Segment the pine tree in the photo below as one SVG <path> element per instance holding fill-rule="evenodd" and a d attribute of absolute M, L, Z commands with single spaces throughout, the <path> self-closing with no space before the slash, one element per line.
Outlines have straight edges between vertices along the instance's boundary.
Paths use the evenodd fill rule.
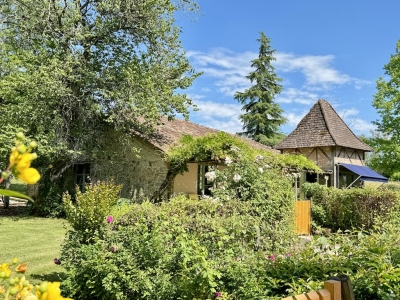
<path fill-rule="evenodd" d="M 234 98 L 239 101 L 243 105 L 242 109 L 245 113 L 239 116 L 243 123 L 243 131 L 238 135 L 246 136 L 264 144 L 272 146 L 281 140 L 284 136 L 279 130 L 280 125 L 284 124 L 287 120 L 282 116 L 283 110 L 279 104 L 274 102 L 274 98 L 283 91 L 283 86 L 278 83 L 283 80 L 278 77 L 271 63 L 275 58 L 274 56 L 275 50 L 271 49 L 270 40 L 263 32 L 260 32 L 260 38 L 256 40 L 260 42 L 259 57 L 251 61 L 251 66 L 256 69 L 245 77 L 250 80 L 254 85 L 242 92 L 236 92 Z"/>

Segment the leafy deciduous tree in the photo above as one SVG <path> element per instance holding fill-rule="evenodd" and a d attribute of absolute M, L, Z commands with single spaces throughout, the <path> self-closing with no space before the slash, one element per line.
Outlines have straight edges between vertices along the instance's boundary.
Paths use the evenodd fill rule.
<path fill-rule="evenodd" d="M 156 123 L 162 115 L 173 116 L 177 113 L 187 114 L 192 102 L 183 94 L 175 93 L 179 89 L 187 88 L 197 75 L 193 73 L 179 40 L 180 29 L 174 24 L 174 13 L 180 9 L 196 10 L 196 4 L 189 0 L 168 1 L 154 0 L 40 0 L 1 0 L 0 11 L 1 20 L 0 41 L 0 100 L 1 128 L 6 124 L 15 124 L 26 128 L 29 135 L 46 137 L 47 141 L 56 145 L 58 156 L 91 147 L 95 136 L 100 133 L 103 126 L 112 126 L 117 129 L 143 128 Z"/>
<path fill-rule="evenodd" d="M 400 165 L 397 158 L 400 158 L 400 149 L 399 145 L 400 139 L 400 39 L 397 43 L 396 54 L 392 55 L 388 63 L 384 67 L 385 73 L 389 78 L 386 79 L 381 77 L 377 81 L 377 90 L 373 100 L 373 105 L 377 110 L 381 118 L 374 122 L 377 126 L 377 134 L 366 141 L 374 148 L 375 152 L 369 159 L 369 165 L 387 176 L 394 178 L 400 179 Z"/>
<path fill-rule="evenodd" d="M 234 98 L 239 101 L 243 105 L 242 109 L 245 113 L 239 116 L 243 123 L 243 127 L 244 131 L 239 134 L 253 139 L 267 145 L 273 145 L 280 141 L 284 136 L 279 131 L 279 126 L 285 123 L 286 119 L 282 115 L 283 111 L 279 104 L 275 103 L 274 99 L 278 94 L 282 92 L 283 88 L 279 83 L 283 80 L 278 77 L 271 63 L 275 59 L 274 54 L 275 50 L 271 49 L 270 43 L 270 39 L 261 32 L 260 37 L 257 41 L 260 42 L 259 56 L 251 62 L 251 66 L 256 69 L 245 77 L 250 80 L 254 85 L 242 92 L 235 93 Z"/>
<path fill-rule="evenodd" d="M 185 95 L 178 92 L 187 88 L 198 75 L 191 68 L 179 39 L 180 28 L 175 25 L 175 13 L 180 10 L 197 12 L 196 2 L 190 0 L 0 0 L 0 130 L 4 131 L 5 125 L 23 128 L 27 135 L 37 140 L 41 146 L 38 150 L 40 159 L 35 163 L 43 165 L 42 171 L 49 171 L 43 177 L 41 191 L 63 185 L 49 183 L 49 179 L 56 180 L 64 172 L 74 159 L 90 159 L 92 151 L 100 147 L 98 137 L 111 128 L 129 135 L 131 128 L 144 132 L 157 123 L 162 116 L 173 117 L 177 112 L 187 116 L 192 103 Z M 53 191 L 54 198 L 59 197 L 63 191 Z"/>

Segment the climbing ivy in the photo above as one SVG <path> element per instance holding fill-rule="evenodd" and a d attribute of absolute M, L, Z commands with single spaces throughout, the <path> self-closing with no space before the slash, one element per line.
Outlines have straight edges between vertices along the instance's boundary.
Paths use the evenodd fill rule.
<path fill-rule="evenodd" d="M 302 155 L 282 154 L 278 154 L 273 152 L 250 147 L 246 140 L 229 134 L 224 132 L 220 132 L 198 137 L 193 137 L 189 135 L 185 135 L 180 139 L 180 143 L 170 148 L 165 159 L 169 162 L 171 168 L 177 173 L 181 173 L 187 170 L 187 162 L 214 161 L 218 163 L 223 163 L 227 156 L 233 159 L 240 157 L 249 160 L 254 160 L 256 156 L 262 155 L 267 164 L 272 168 L 276 168 L 288 171 L 297 171 L 306 170 L 310 171 L 321 172 L 321 169 L 312 161 Z"/>

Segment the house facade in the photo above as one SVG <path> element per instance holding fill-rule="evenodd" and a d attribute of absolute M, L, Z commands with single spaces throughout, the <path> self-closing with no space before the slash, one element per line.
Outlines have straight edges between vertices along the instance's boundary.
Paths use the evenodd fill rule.
<path fill-rule="evenodd" d="M 321 184 L 338 188 L 344 188 L 363 184 L 367 182 L 388 182 L 386 178 L 365 166 L 365 161 L 366 153 L 372 151 L 372 148 L 367 145 L 358 138 L 350 129 L 326 100 L 319 99 L 310 110 L 308 114 L 301 120 L 294 131 L 289 134 L 286 138 L 274 147 L 282 153 L 301 154 L 312 160 L 323 170 L 323 174 L 309 173 L 304 173 L 299 179 L 299 184 L 306 182 L 317 182 Z"/>
<path fill-rule="evenodd" d="M 209 195 L 212 183 L 207 180 L 205 174 L 211 166 L 219 168 L 225 167 L 213 161 L 187 163 L 188 170 L 169 179 L 169 166 L 165 159 L 169 148 L 177 144 L 183 135 L 190 135 L 194 137 L 199 137 L 212 133 L 216 133 L 220 131 L 187 121 L 176 119 L 172 120 L 163 119 L 161 123 L 152 134 L 141 134 L 137 132 L 132 132 L 132 138 L 128 141 L 114 130 L 104 134 L 104 141 L 99 141 L 99 151 L 95 153 L 93 161 L 79 161 L 74 164 L 75 183 L 82 188 L 89 178 L 91 182 L 101 181 L 113 178 L 114 182 L 122 185 L 121 198 L 135 198 L 139 197 L 150 198 L 168 198 L 173 195 L 183 194 L 193 198 L 199 195 Z M 249 139 L 239 137 L 247 142 L 251 147 L 279 153 L 278 151 Z"/>

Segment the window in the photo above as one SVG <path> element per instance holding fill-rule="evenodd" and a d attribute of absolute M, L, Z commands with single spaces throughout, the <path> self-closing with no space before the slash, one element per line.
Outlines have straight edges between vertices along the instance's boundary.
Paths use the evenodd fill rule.
<path fill-rule="evenodd" d="M 305 181 L 310 183 L 314 183 L 317 182 L 317 174 L 315 173 L 306 173 L 306 179 Z"/>
<path fill-rule="evenodd" d="M 86 163 L 82 164 L 77 164 L 74 166 L 75 170 L 76 177 L 75 182 L 76 184 L 83 193 L 85 190 L 85 185 L 89 183 L 90 183 L 90 168 L 91 164 L 89 163 Z"/>
<path fill-rule="evenodd" d="M 197 190 L 198 195 L 211 195 L 211 190 L 209 189 L 213 187 L 213 182 L 209 180 L 205 177 L 205 174 L 210 171 L 211 171 L 212 165 L 200 164 L 198 166 L 198 192 Z"/>

